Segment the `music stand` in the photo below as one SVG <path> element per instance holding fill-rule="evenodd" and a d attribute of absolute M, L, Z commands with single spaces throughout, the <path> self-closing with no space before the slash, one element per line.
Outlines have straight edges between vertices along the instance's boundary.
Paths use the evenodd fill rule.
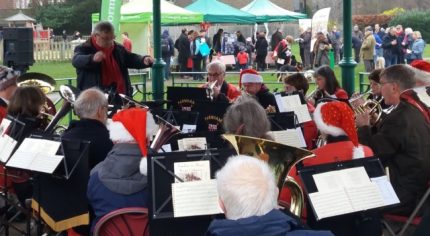
<path fill-rule="evenodd" d="M 307 196 L 309 196 L 309 194 L 318 192 L 318 190 L 314 180 L 313 175 L 316 174 L 346 169 L 357 167 L 364 167 L 367 174 L 370 179 L 385 176 L 384 169 L 378 157 L 369 157 L 367 158 L 353 159 L 353 160 L 337 162 L 324 164 L 320 165 L 316 165 L 304 167 L 299 167 L 298 172 L 301 179 L 305 188 Z M 312 207 L 312 213 L 317 217 L 317 213 L 311 200 L 308 201 Z M 342 214 L 350 214 L 358 211 L 356 210 Z M 380 207 L 375 208 L 383 208 L 389 205 L 387 205 Z M 373 209 L 372 207 L 368 209 Z"/>
<path fill-rule="evenodd" d="M 289 112 L 269 113 L 267 114 L 269 120 L 271 124 L 271 131 L 277 131 L 297 128 L 299 125 L 297 117 L 297 115 L 295 115 L 294 111 L 289 111 Z"/>
<path fill-rule="evenodd" d="M 196 110 L 200 113 L 199 118 L 197 124 L 197 132 L 204 132 L 208 131 L 210 132 L 223 131 L 222 123 L 225 112 L 226 114 L 227 108 L 232 104 L 224 102 L 209 102 L 201 101 L 197 103 Z"/>
<path fill-rule="evenodd" d="M 150 226 L 152 236 L 165 235 L 203 235 L 206 231 L 208 226 L 212 220 L 212 216 L 198 216 L 174 218 L 172 196 L 172 189 L 171 184 L 175 182 L 174 165 L 175 162 L 181 162 L 205 160 L 209 160 L 210 164 L 210 176 L 214 179 L 216 171 L 223 167 L 229 157 L 237 153 L 232 149 L 212 149 L 210 150 L 205 150 L 165 153 L 159 153 L 148 156 L 148 181 L 150 193 L 150 202 L 149 206 Z M 188 227 L 191 223 L 194 227 Z"/>
<path fill-rule="evenodd" d="M 4 178 L 4 183 L 3 194 L 1 194 L 4 199 L 4 208 L 6 210 L 1 218 L 1 224 L 4 228 L 6 236 L 10 235 L 9 234 L 9 226 L 11 226 L 22 233 L 24 233 L 19 229 L 10 224 L 14 218 L 20 214 L 20 211 L 13 217 L 8 221 L 7 214 L 7 210 L 9 209 L 9 205 L 12 205 L 22 212 L 23 208 L 15 204 L 9 204 L 8 191 L 9 187 L 8 186 L 8 177 L 10 176 L 7 172 L 6 164 L 10 158 L 17 149 L 19 145 L 16 145 L 11 153 L 5 162 L 0 162 L 3 166 L 4 170 L 3 174 Z M 24 132 L 25 127 L 25 123 L 19 120 L 19 117 L 15 117 L 7 115 L 6 119 L 12 120 L 10 124 L 7 131 L 4 133 L 12 135 L 15 140 L 21 140 Z M 29 227 L 27 226 L 27 230 L 29 234 Z M 12 178 L 17 176 L 11 176 Z"/>
<path fill-rule="evenodd" d="M 178 150 L 178 140 L 185 138 L 201 137 L 205 137 L 208 145 L 207 149 L 208 148 L 216 148 L 220 149 L 228 147 L 230 147 L 230 145 L 221 135 L 224 133 L 221 131 L 216 131 L 212 132 L 206 131 L 200 131 L 202 132 L 186 133 L 180 133 L 174 136 L 170 139 L 168 143 L 171 145 L 171 149 L 174 150 Z"/>
<path fill-rule="evenodd" d="M 175 110 L 190 111 L 195 111 L 196 107 L 196 102 L 203 101 L 210 101 L 207 97 L 206 90 L 205 88 L 187 87 L 167 87 L 167 99 L 172 102 L 171 104 Z"/>
<path fill-rule="evenodd" d="M 151 110 L 151 111 L 154 116 L 157 115 L 159 116 L 168 122 L 175 126 L 181 126 L 185 124 L 194 125 L 196 125 L 198 121 L 199 113 L 199 112 L 186 111 L 178 110 L 173 110 L 173 106 L 171 106 L 168 110 L 162 109 L 155 109 Z"/>

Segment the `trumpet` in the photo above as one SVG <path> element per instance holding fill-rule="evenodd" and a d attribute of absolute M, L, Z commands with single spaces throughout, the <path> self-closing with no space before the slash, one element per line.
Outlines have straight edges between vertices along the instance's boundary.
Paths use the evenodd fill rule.
<path fill-rule="evenodd" d="M 217 82 L 217 80 L 214 81 L 208 84 L 207 88 L 206 86 L 206 90 L 207 98 L 209 98 L 212 102 L 214 99 L 214 87 L 216 86 Z"/>
<path fill-rule="evenodd" d="M 145 105 L 140 103 L 132 98 L 120 93 L 119 94 L 119 95 L 123 101 L 127 102 L 126 103 L 125 107 L 134 107 L 143 108 L 148 110 L 150 109 L 149 107 Z"/>

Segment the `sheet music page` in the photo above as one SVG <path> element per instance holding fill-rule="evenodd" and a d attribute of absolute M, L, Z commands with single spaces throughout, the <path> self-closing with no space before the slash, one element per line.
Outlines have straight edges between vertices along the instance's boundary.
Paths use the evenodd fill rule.
<path fill-rule="evenodd" d="M 210 164 L 209 160 L 206 160 L 202 161 L 197 161 L 179 162 L 175 162 L 174 165 L 174 174 L 186 182 L 193 181 L 205 181 L 210 180 Z M 175 182 L 180 182 L 179 180 L 175 178 Z"/>
<path fill-rule="evenodd" d="M 346 187 L 346 192 L 351 202 L 354 211 L 360 211 L 379 207 L 384 206 L 384 202 L 381 195 L 377 185 L 374 183 L 369 183 L 369 184 L 358 186 L 351 186 L 347 188 Z"/>
<path fill-rule="evenodd" d="M 414 90 L 417 94 L 418 97 L 421 101 L 422 102 L 428 107 L 430 107 L 430 96 L 427 94 L 426 87 L 417 87 L 419 88 L 415 88 Z"/>
<path fill-rule="evenodd" d="M 327 192 L 336 191 L 340 189 L 343 191 L 343 183 L 341 179 L 341 174 L 337 171 L 331 171 L 329 172 L 322 173 L 318 174 L 315 174 L 312 176 L 316 185 L 318 192 Z"/>
<path fill-rule="evenodd" d="M 26 152 L 43 153 L 51 155 L 55 155 L 58 150 L 58 149 L 61 144 L 61 142 L 54 141 L 42 139 L 28 138 L 26 138 L 21 144 L 16 152 Z"/>
<path fill-rule="evenodd" d="M 292 110 L 297 116 L 298 122 L 301 123 L 307 122 L 312 120 L 312 119 L 309 112 L 308 108 L 306 104 L 304 104 L 293 108 Z"/>
<path fill-rule="evenodd" d="M 159 153 L 172 152 L 171 144 L 164 144 L 166 145 L 162 145 L 162 146 L 158 152 Z"/>
<path fill-rule="evenodd" d="M 183 140 L 181 139 L 179 140 L 177 140 L 178 146 L 178 151 L 184 151 L 184 147 Z"/>
<path fill-rule="evenodd" d="M 286 111 L 283 101 L 282 97 L 280 93 L 276 93 L 278 94 L 275 94 L 275 99 L 280 113 L 281 112 L 286 112 Z"/>
<path fill-rule="evenodd" d="M 4 134 L 6 135 L 0 135 L 0 162 L 5 163 L 8 159 L 10 156 L 13 150 L 17 144 L 16 140 L 15 140 L 8 135 Z"/>
<path fill-rule="evenodd" d="M 387 176 L 383 175 L 385 176 L 375 177 L 377 178 L 371 178 L 371 181 L 377 185 L 383 199 L 384 203 L 384 205 L 391 205 L 395 204 L 400 203 L 399 199 L 394 190 Z"/>
<path fill-rule="evenodd" d="M 4 118 L 0 124 L 0 135 L 4 135 L 5 133 L 8 129 L 11 123 L 11 120 L 10 120 L 6 118 Z"/>
<path fill-rule="evenodd" d="M 195 137 L 193 138 L 186 138 L 182 139 L 183 145 L 183 149 L 184 151 L 193 150 L 205 150 L 207 146 L 207 142 L 205 137 Z"/>
<path fill-rule="evenodd" d="M 273 136 L 275 141 L 283 144 L 300 148 L 303 147 L 299 136 L 298 135 L 297 131 L 293 129 L 286 129 L 288 130 L 274 131 L 268 132 L 270 133 L 268 134 Z"/>
<path fill-rule="evenodd" d="M 301 103 L 300 96 L 297 94 L 293 94 L 295 95 L 286 96 L 282 97 L 282 102 L 287 112 L 288 111 L 292 111 L 293 109 L 302 105 Z"/>
<path fill-rule="evenodd" d="M 321 192 L 309 193 L 309 197 L 312 203 L 313 208 L 316 213 L 316 217 L 319 219 L 345 214 L 354 211 L 350 203 L 347 195 L 343 188 L 338 190 L 329 192 Z"/>
<path fill-rule="evenodd" d="M 300 141 L 300 147 L 304 148 L 307 147 L 303 132 L 302 131 L 301 127 L 298 127 L 294 130 L 296 131 L 299 138 L 300 138 L 299 143 Z"/>
<path fill-rule="evenodd" d="M 172 195 L 173 203 L 174 217 L 181 217 L 203 215 L 209 215 L 222 213 L 218 203 L 218 197 L 216 185 L 216 180 L 208 180 L 206 181 L 200 181 L 177 183 L 172 183 Z"/>
<path fill-rule="evenodd" d="M 191 133 L 196 132 L 196 129 L 197 125 L 185 124 L 183 124 L 182 131 L 184 133 Z"/>
<path fill-rule="evenodd" d="M 42 153 L 38 153 L 35 157 L 31 164 L 31 170 L 41 172 L 52 174 L 62 160 L 63 160 L 64 156 L 56 155 L 47 155 Z"/>
<path fill-rule="evenodd" d="M 18 152 L 16 151 L 9 160 L 6 164 L 7 167 L 13 167 L 17 168 L 30 170 L 31 168 L 31 164 L 35 157 L 36 157 L 37 153 L 33 152 L 22 152 L 24 151 Z"/>
<path fill-rule="evenodd" d="M 341 170 L 339 170 L 340 174 L 342 175 L 342 179 L 344 187 L 357 186 L 370 184 L 371 183 L 366 171 L 364 167 L 362 165 L 361 167 L 349 168 Z"/>

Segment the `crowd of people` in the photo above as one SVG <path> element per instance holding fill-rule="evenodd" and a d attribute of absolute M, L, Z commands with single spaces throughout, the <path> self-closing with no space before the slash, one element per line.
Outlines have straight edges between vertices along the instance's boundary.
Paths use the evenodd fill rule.
<path fill-rule="evenodd" d="M 289 201 L 290 194 L 287 188 L 278 189 L 270 163 L 243 155 L 230 157 L 226 164 L 216 174 L 219 203 L 225 218 L 212 220 L 206 235 L 382 235 L 381 215 L 387 212 L 406 216 L 411 213 L 427 189 L 430 178 L 430 109 L 420 97 L 423 86 L 430 86 L 430 63 L 417 58 L 411 61 L 411 65 L 401 64 L 389 65 L 386 69 L 373 70 L 369 77 L 372 98 L 382 105 L 382 118 L 377 122 L 372 122 L 372 110 L 363 108 L 361 113 L 355 113 L 355 109 L 364 103 L 354 104 L 346 91 L 340 86 L 333 70 L 323 62 L 325 55 L 321 52 L 314 55 L 320 63 L 314 75 L 317 87 L 313 94 L 307 94 L 309 87 L 308 81 L 300 72 L 284 78 L 284 93 L 301 93 L 306 100 L 308 110 L 313 119 L 302 124 L 306 148 L 315 154 L 314 158 L 305 160 L 291 168 L 288 174 L 304 187 L 296 171 L 304 167 L 376 156 L 388 170 L 387 175 L 401 203 L 387 209 L 376 209 L 317 220 L 308 201 L 303 215 L 292 217 L 288 209 L 279 209 L 278 200 Z M 48 206 L 36 202 L 33 206 L 49 216 L 48 226 L 57 231 L 67 231 L 69 235 L 90 235 L 98 221 L 109 212 L 126 207 L 150 207 L 149 197 L 147 159 L 150 138 L 156 133 L 157 128 L 150 110 L 143 108 L 127 108 L 117 112 L 108 120 L 108 108 L 110 103 L 104 93 L 111 92 L 132 96 L 128 68 L 144 68 L 152 66 L 153 57 L 136 55 L 114 40 L 114 28 L 109 22 L 101 22 L 96 25 L 90 38 L 76 48 L 72 63 L 77 71 L 77 85 L 81 92 L 72 106 L 79 120 L 73 121 L 62 135 L 64 139 L 89 140 L 88 158 L 79 162 L 73 175 L 67 180 L 48 177 L 36 178 L 48 191 L 44 202 L 52 203 Z M 210 45 L 204 30 L 200 32 L 183 30 L 179 39 L 175 42 L 171 41 L 168 30 L 163 32 L 168 57 L 173 55 L 173 47 L 178 49 L 180 62 L 187 63 L 192 60 L 193 68 L 200 69 L 204 66 L 208 73 L 208 80 L 200 86 L 212 90 L 212 101 L 214 106 L 219 102 L 231 104 L 224 115 L 223 126 L 225 133 L 249 136 L 262 139 L 275 139 L 269 133 L 271 126 L 267 114 L 280 112 L 275 97 L 264 84 L 263 78 L 256 69 L 243 68 L 238 79 L 243 91 L 225 80 L 226 66 L 217 60 L 203 65 L 204 57 L 215 56 L 209 52 L 204 56 L 199 49 L 212 47 L 217 54 L 222 48 L 222 30 L 218 31 Z M 38 87 L 17 87 L 18 74 L 10 68 L 0 66 L 0 122 L 8 115 L 25 124 L 24 132 L 7 133 L 19 143 L 32 134 L 42 133 L 46 127 L 46 120 L 43 116 L 46 97 Z M 16 171 L 10 185 L 24 207 L 26 200 L 34 195 L 32 173 L 25 171 Z M 283 37 L 279 29 L 272 38 L 277 39 L 271 46 L 288 48 L 277 50 L 284 55 L 293 41 L 292 37 Z M 327 50 L 326 35 L 320 33 L 314 48 L 315 52 Z M 267 52 L 268 45 L 264 33 L 260 33 L 255 45 L 262 43 Z M 306 30 L 300 43 L 309 47 L 305 41 L 311 31 Z M 329 34 L 330 41 L 338 37 L 337 28 Z M 248 40 L 238 31 L 237 38 L 246 45 Z M 370 34 L 368 29 L 362 36 L 364 41 Z M 324 139 L 323 143 L 316 144 L 319 137 Z M 194 80 L 203 80 L 199 75 L 195 75 Z M 307 56 L 303 56 L 302 61 L 306 64 Z M 180 64 L 185 71 L 187 64 Z M 287 60 L 278 54 L 278 59 Z M 385 38 L 394 36 L 388 33 Z"/>

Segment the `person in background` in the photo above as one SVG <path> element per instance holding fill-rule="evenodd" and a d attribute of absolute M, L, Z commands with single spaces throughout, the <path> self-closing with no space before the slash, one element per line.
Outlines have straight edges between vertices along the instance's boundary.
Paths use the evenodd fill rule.
<path fill-rule="evenodd" d="M 396 34 L 396 28 L 392 27 L 386 30 L 389 32 L 384 36 L 383 40 L 382 45 L 385 61 L 385 67 L 388 67 L 392 65 L 398 64 L 398 59 L 400 51 L 400 45 L 398 42 Z"/>
<path fill-rule="evenodd" d="M 218 54 L 222 52 L 222 42 L 223 30 L 221 27 L 213 37 L 213 49 L 216 54 Z"/>
<path fill-rule="evenodd" d="M 169 33 L 168 29 L 164 30 L 161 36 L 161 54 L 162 58 L 165 63 L 164 68 L 164 77 L 163 75 L 164 80 L 168 80 L 170 76 L 170 66 L 172 58 L 174 55 L 174 44 L 169 34 Z"/>
<path fill-rule="evenodd" d="M 337 65 L 340 59 L 340 34 L 337 30 L 337 26 L 335 25 L 334 25 L 331 32 L 330 31 L 327 37 L 329 42 L 332 46 L 332 47 L 334 54 L 335 64 Z"/>
<path fill-rule="evenodd" d="M 303 40 L 300 41 L 301 45 L 302 44 L 304 51 L 304 61 L 302 62 L 303 66 L 305 69 L 309 69 L 312 68 L 313 63 L 312 60 L 310 48 L 311 48 L 311 42 L 312 36 L 311 29 L 309 26 L 300 36 Z"/>
<path fill-rule="evenodd" d="M 410 50 L 408 48 L 406 54 L 407 63 L 410 64 L 415 60 L 422 60 L 423 58 L 423 54 L 425 46 L 425 42 L 422 38 L 421 33 L 420 31 L 415 31 L 412 33 L 413 41 L 412 46 Z"/>
<path fill-rule="evenodd" d="M 179 37 L 175 42 L 174 48 L 175 47 L 178 51 L 178 57 L 179 71 L 183 73 L 188 72 L 188 68 L 187 63 L 188 65 L 188 59 L 190 58 L 191 54 L 190 46 L 190 42 L 188 38 L 188 32 L 186 28 L 183 28 Z M 187 76 L 183 74 L 180 76 L 183 78 L 187 78 Z"/>
<path fill-rule="evenodd" d="M 397 56 L 397 64 L 404 64 L 405 62 L 405 56 L 406 50 L 403 50 L 406 45 L 406 42 L 404 42 L 406 35 L 405 31 L 403 30 L 403 26 L 401 25 L 397 25 L 395 28 L 397 38 L 396 38 L 399 49 Z"/>
<path fill-rule="evenodd" d="M 113 25 L 110 22 L 102 21 L 95 26 L 91 36 L 87 41 L 75 48 L 72 64 L 76 69 L 77 75 L 77 87 L 81 90 L 83 90 L 97 86 L 102 90 L 109 91 L 113 91 L 117 93 L 121 93 L 131 97 L 133 92 L 129 75 L 128 68 L 141 69 L 151 67 L 154 59 L 150 56 L 141 56 L 127 51 L 122 45 L 115 42 L 115 34 Z M 116 97 L 115 102 L 122 104 L 121 98 Z"/>
<path fill-rule="evenodd" d="M 365 28 L 365 35 L 362 44 L 360 53 L 364 63 L 366 72 L 370 72 L 374 70 L 375 66 L 374 61 L 374 53 L 376 42 L 376 41 L 373 35 L 372 28 L 369 26 Z"/>
<path fill-rule="evenodd" d="M 246 40 L 242 33 L 240 32 L 242 31 L 237 31 L 236 34 L 237 38 L 237 42 L 242 43 L 244 45 L 246 44 Z"/>
<path fill-rule="evenodd" d="M 249 60 L 249 56 L 247 52 L 246 53 L 246 48 L 242 47 L 236 57 L 238 57 L 237 58 L 239 65 L 239 69 L 242 70 L 247 69 L 248 62 Z"/>
<path fill-rule="evenodd" d="M 122 44 L 124 47 L 128 52 L 132 52 L 132 42 L 129 38 L 128 32 L 124 32 L 122 33 L 122 37 L 123 39 Z"/>
<path fill-rule="evenodd" d="M 16 81 L 18 77 L 18 72 L 10 68 L 4 66 L 0 66 L 0 124 L 5 117 L 6 117 L 8 104 L 10 100 L 15 92 L 17 88 L 17 83 Z"/>
<path fill-rule="evenodd" d="M 253 62 L 254 56 L 253 57 L 254 47 L 254 43 L 253 45 L 251 37 L 247 37 L 246 40 L 246 46 L 245 44 L 246 51 L 248 55 L 248 60 L 247 69 L 249 66 L 253 66 Z"/>
<path fill-rule="evenodd" d="M 354 25 L 353 28 L 353 33 L 352 35 L 356 37 L 361 41 L 363 41 L 364 35 L 362 31 L 360 30 L 358 25 Z"/>
<path fill-rule="evenodd" d="M 317 34 L 317 38 L 313 46 L 314 59 L 313 63 L 314 67 L 319 67 L 324 65 L 328 65 L 330 64 L 330 60 L 328 56 L 328 53 L 330 49 L 330 45 L 327 39 L 323 33 L 322 32 L 318 32 Z"/>
<path fill-rule="evenodd" d="M 209 49 L 210 48 L 212 47 L 212 43 L 210 39 L 207 35 L 207 34 L 206 30 L 201 29 L 199 34 L 201 39 L 202 44 L 206 43 Z M 204 72 L 206 69 L 207 64 L 208 60 L 208 55 L 204 55 L 206 56 L 202 56 L 202 68 Z"/>
<path fill-rule="evenodd" d="M 265 71 L 267 65 L 266 64 L 266 58 L 268 51 L 268 43 L 265 37 L 265 34 L 263 33 L 259 33 L 257 39 L 255 46 L 256 54 L 257 71 Z"/>
<path fill-rule="evenodd" d="M 287 235 L 296 236 L 302 235 L 315 236 L 333 235 L 327 231 L 317 231 L 307 230 L 298 222 L 294 219 L 278 210 L 277 198 L 279 190 L 276 185 L 275 177 L 271 169 L 267 163 L 254 157 L 240 155 L 231 157 L 227 162 L 222 169 L 217 172 L 216 177 L 219 200 L 219 204 L 225 215 L 225 219 L 217 219 L 213 220 L 208 229 L 206 236 L 283 236 Z"/>
<path fill-rule="evenodd" d="M 354 60 L 357 62 L 355 63 L 360 63 L 360 52 L 362 44 L 362 40 L 353 34 L 352 37 L 352 46 L 354 50 Z"/>
<path fill-rule="evenodd" d="M 200 47 L 202 43 L 202 39 L 197 31 L 193 31 L 191 38 L 192 41 L 190 42 L 191 54 L 193 64 L 192 68 L 192 72 L 198 72 L 195 74 L 193 74 L 193 80 L 197 80 L 202 81 L 203 79 L 203 75 L 199 73 L 202 72 L 202 63 L 203 57 L 200 51 Z"/>
<path fill-rule="evenodd" d="M 279 43 L 279 42 L 283 40 L 284 36 L 283 38 L 282 30 L 278 28 L 277 28 L 275 32 L 272 35 L 270 41 L 270 46 L 272 51 L 274 51 L 276 47 Z"/>

